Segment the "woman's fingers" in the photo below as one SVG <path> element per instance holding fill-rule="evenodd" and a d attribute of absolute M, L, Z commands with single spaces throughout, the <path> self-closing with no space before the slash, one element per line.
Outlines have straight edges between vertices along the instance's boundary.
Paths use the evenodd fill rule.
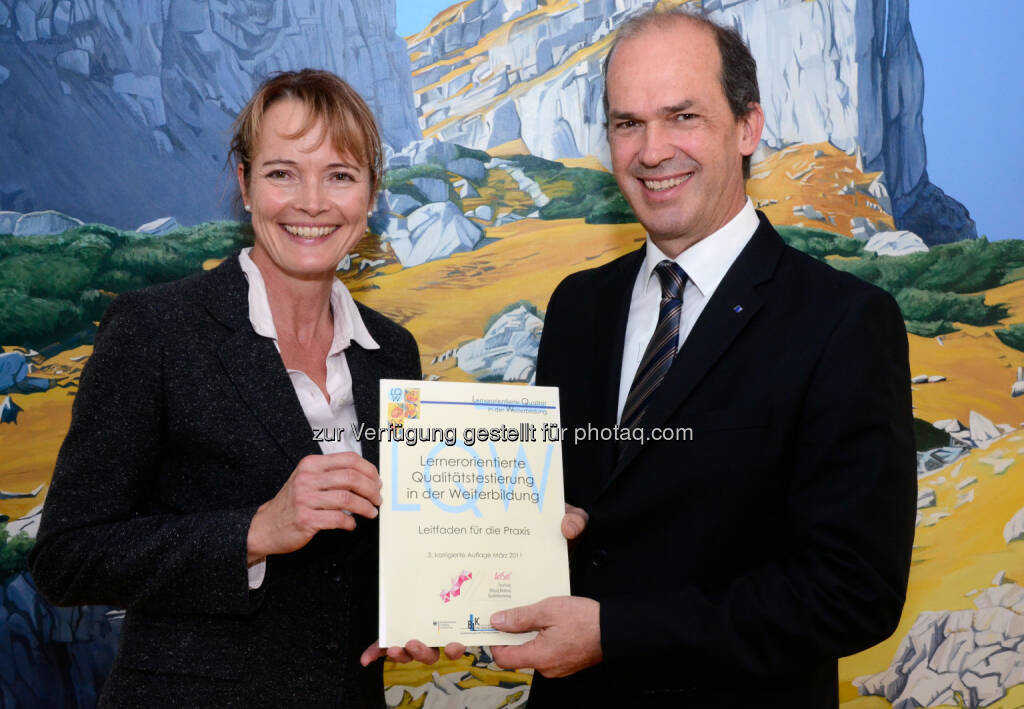
<path fill-rule="evenodd" d="M 289 553 L 305 546 L 316 532 L 326 529 L 354 530 L 357 524 L 355 515 L 373 519 L 378 513 L 377 507 L 382 501 L 380 493 L 381 483 L 375 467 L 356 453 L 339 453 L 335 454 L 307 456 L 300 461 L 277 495 L 259 508 L 250 524 L 247 550 L 250 559 L 275 554 Z"/>

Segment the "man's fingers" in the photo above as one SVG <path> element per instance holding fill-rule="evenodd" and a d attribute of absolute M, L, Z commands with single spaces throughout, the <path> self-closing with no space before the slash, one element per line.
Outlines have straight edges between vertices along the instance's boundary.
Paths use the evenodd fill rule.
<path fill-rule="evenodd" d="M 571 514 L 566 514 L 563 518 L 561 524 L 561 531 L 564 537 L 568 540 L 572 540 L 579 536 L 584 531 L 585 523 L 579 516 Z"/>
<path fill-rule="evenodd" d="M 572 540 L 579 536 L 584 530 L 589 520 L 589 516 L 587 512 L 581 508 L 566 503 L 565 512 L 561 524 L 561 530 L 564 537 L 568 540 Z"/>
<path fill-rule="evenodd" d="M 543 602 L 509 609 L 492 614 L 490 618 L 490 623 L 495 629 L 505 632 L 525 632 L 539 629 L 543 614 L 541 606 Z"/>
<path fill-rule="evenodd" d="M 495 663 L 501 668 L 511 670 L 532 667 L 536 663 L 529 658 L 533 651 L 534 641 L 531 641 L 523 645 L 517 646 L 492 646 L 491 653 Z"/>
<path fill-rule="evenodd" d="M 573 514 L 578 515 L 583 518 L 584 522 L 589 521 L 589 514 L 582 508 L 570 504 L 565 502 L 565 514 Z"/>

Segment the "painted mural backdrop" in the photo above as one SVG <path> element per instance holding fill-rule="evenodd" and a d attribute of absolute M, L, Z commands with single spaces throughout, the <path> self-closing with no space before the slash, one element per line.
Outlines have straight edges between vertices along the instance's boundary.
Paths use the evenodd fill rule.
<path fill-rule="evenodd" d="M 617 27 L 651 0 L 468 0 L 452 6 L 412 37 L 396 36 L 394 2 L 242 0 L 0 0 L 0 520 L 0 706 L 90 706 L 114 653 L 122 612 L 108 608 L 53 609 L 38 597 L 24 564 L 97 320 L 115 294 L 208 268 L 246 242 L 246 232 L 231 218 L 231 176 L 224 166 L 228 125 L 262 76 L 274 70 L 312 66 L 330 69 L 350 80 L 376 110 L 388 145 L 387 177 L 366 237 L 338 272 L 355 296 L 409 327 L 419 340 L 426 377 L 530 383 L 548 296 L 562 277 L 634 249 L 644 237 L 609 175 L 601 108 L 600 62 Z M 840 664 L 843 707 L 1022 706 L 1024 697 L 1024 466 L 1024 431 L 1019 400 L 1024 380 L 1024 242 L 980 240 L 965 208 L 928 181 L 922 120 L 923 73 L 904 0 L 706 0 L 683 3 L 741 30 L 758 60 L 767 124 L 748 191 L 792 245 L 889 290 L 901 305 L 910 337 L 919 455 L 919 514 L 909 601 L 893 639 Z M 406 707 L 523 707 L 528 696 L 528 674 L 498 671 L 485 651 L 430 668 L 398 665 L 387 670 L 389 704 Z M 652 662 L 651 672 L 676 672 Z"/>

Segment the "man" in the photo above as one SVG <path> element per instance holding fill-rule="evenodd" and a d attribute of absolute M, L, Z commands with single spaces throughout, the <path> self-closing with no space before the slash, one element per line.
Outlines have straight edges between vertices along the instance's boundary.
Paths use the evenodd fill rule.
<path fill-rule="evenodd" d="M 885 640 L 898 624 L 905 595 L 913 533 L 916 481 L 906 334 L 898 308 L 888 294 L 787 247 L 763 215 L 756 214 L 744 191 L 744 174 L 763 128 L 754 61 L 738 34 L 689 15 L 674 12 L 646 14 L 621 27 L 605 65 L 607 123 L 614 175 L 648 235 L 646 246 L 602 267 L 569 276 L 550 298 L 538 362 L 537 383 L 561 388 L 567 501 L 583 510 L 568 517 L 573 595 L 499 613 L 491 621 L 500 630 L 541 632 L 530 644 L 493 650 L 499 666 L 538 668 L 529 707 L 679 707 L 820 709 L 838 704 L 837 659 Z M 573 430 L 618 426 L 619 441 L 572 440 Z"/>

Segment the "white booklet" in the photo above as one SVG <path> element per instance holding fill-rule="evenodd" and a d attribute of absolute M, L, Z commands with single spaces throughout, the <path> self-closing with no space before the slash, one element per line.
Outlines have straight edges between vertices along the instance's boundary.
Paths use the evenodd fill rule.
<path fill-rule="evenodd" d="M 383 503 L 380 510 L 380 566 L 379 634 L 381 647 L 403 645 L 414 638 L 434 647 L 456 642 L 468 645 L 508 645 L 526 643 L 535 633 L 514 634 L 498 632 L 488 624 L 493 612 L 569 593 L 567 545 L 560 531 L 564 500 L 557 388 L 427 381 L 381 380 L 380 429 L 359 431 L 362 438 L 374 435 L 379 440 Z"/>

